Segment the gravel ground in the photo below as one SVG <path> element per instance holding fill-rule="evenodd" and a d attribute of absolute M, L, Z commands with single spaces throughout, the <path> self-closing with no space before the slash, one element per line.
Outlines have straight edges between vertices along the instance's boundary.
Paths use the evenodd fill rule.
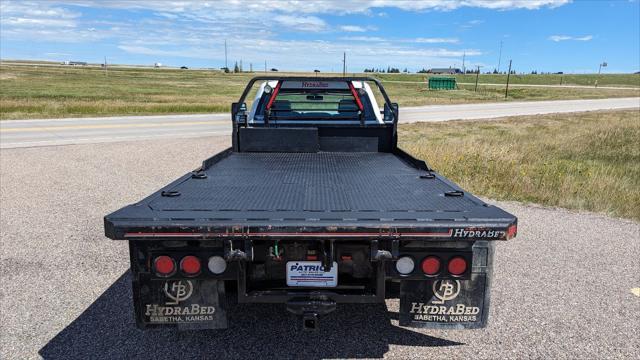
<path fill-rule="evenodd" d="M 230 327 L 227 331 L 178 332 L 159 330 L 141 332 L 134 327 L 126 242 L 108 240 L 103 236 L 102 215 L 137 200 L 197 166 L 202 159 L 228 146 L 228 137 L 163 140 L 2 150 L 0 158 L 1 312 L 0 359 L 51 358 L 201 358 L 205 357 L 354 358 L 637 358 L 640 345 L 640 298 L 632 294 L 630 289 L 640 287 L 640 223 L 596 215 L 508 203 L 497 203 L 519 217 L 519 235 L 515 240 L 497 245 L 490 325 L 482 330 L 450 331 L 419 330 L 397 327 L 398 301 L 372 306 L 339 306 L 337 311 L 323 319 L 319 333 L 300 333 L 298 320 L 280 305 L 235 306 L 230 311 Z"/>

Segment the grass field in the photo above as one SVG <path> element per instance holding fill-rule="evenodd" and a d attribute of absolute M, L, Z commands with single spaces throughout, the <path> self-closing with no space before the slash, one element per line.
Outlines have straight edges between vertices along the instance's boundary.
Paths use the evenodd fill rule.
<path fill-rule="evenodd" d="M 492 121 L 461 121 L 442 123 L 419 123 L 400 126 L 400 146 L 419 158 L 424 159 L 434 168 L 474 194 L 500 200 L 510 200 L 599 212 L 610 215 L 640 220 L 640 114 L 637 109 L 620 111 L 593 112 L 515 117 Z"/>
<path fill-rule="evenodd" d="M 532 75 L 528 74 L 522 75 L 516 74 L 512 74 L 509 80 L 510 84 L 552 85 L 570 85 L 595 86 L 596 79 L 599 86 L 619 86 L 640 87 L 640 74 L 542 74 Z M 401 81 L 413 81 L 422 80 L 431 76 L 443 76 L 441 75 L 417 74 L 378 74 L 377 76 L 384 80 Z M 481 74 L 479 78 L 479 84 L 505 84 L 507 79 L 507 75 Z M 454 75 L 458 83 L 475 83 L 476 74 Z"/>
<path fill-rule="evenodd" d="M 0 119 L 54 118 L 67 117 L 225 112 L 239 96 L 249 78 L 263 73 L 227 74 L 215 71 L 113 67 L 106 73 L 98 67 L 82 67 L 31 65 L 14 65 L 0 64 Z M 415 81 L 415 84 L 408 83 L 386 82 L 385 86 L 391 98 L 402 106 L 437 104 L 504 101 L 503 89 L 482 85 L 477 93 L 472 86 L 461 86 L 460 90 L 448 91 L 427 91 L 421 74 L 374 74 L 384 80 L 399 81 Z M 536 100 L 623 97 L 640 95 L 640 89 L 574 89 L 552 88 L 515 88 L 510 91 L 510 100 Z M 601 85 L 640 85 L 640 75 L 603 75 L 598 79 Z M 554 75 L 530 75 L 519 78 L 515 75 L 513 80 L 534 83 L 541 81 L 555 82 Z M 586 84 L 593 79 L 593 75 L 572 75 L 576 83 Z M 481 75 L 482 82 L 488 83 L 500 81 L 497 75 Z M 459 80 L 467 81 L 463 75 Z"/>

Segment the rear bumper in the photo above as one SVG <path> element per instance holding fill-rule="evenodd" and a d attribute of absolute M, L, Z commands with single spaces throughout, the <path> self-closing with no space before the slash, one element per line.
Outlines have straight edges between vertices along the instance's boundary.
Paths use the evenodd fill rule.
<path fill-rule="evenodd" d="M 333 311 L 340 303 L 383 303 L 385 299 L 387 282 L 392 281 L 400 282 L 400 309 L 399 320 L 401 326 L 440 328 L 481 328 L 487 325 L 490 294 L 491 273 L 493 258 L 493 241 L 477 241 L 469 248 L 469 242 L 447 243 L 458 255 L 468 251 L 472 259 L 470 271 L 464 276 L 456 279 L 448 278 L 428 278 L 418 275 L 400 276 L 394 269 L 394 256 L 406 254 L 407 249 L 401 248 L 390 258 L 372 262 L 371 271 L 356 284 L 339 283 L 336 288 L 299 288 L 283 286 L 268 287 L 256 285 L 252 259 L 254 254 L 245 254 L 236 261 L 230 262 L 225 272 L 217 276 L 204 275 L 188 278 L 177 276 L 161 279 L 149 272 L 149 264 L 157 249 L 148 247 L 154 242 L 131 242 L 130 246 L 133 278 L 133 291 L 137 325 L 141 328 L 172 325 L 182 329 L 205 328 L 226 328 L 228 319 L 226 311 L 227 293 L 225 283 L 233 282 L 237 284 L 237 303 L 276 303 L 285 304 L 288 311 L 306 318 L 303 324 L 317 324 L 317 316 Z M 205 257 L 223 250 L 223 248 L 200 248 L 201 254 Z M 180 242 L 170 242 L 174 245 L 179 249 Z M 179 254 L 186 251 L 170 249 Z M 438 249 L 429 249 L 431 253 L 437 253 Z M 333 251 L 340 254 L 339 247 Z M 164 247 L 163 253 L 170 251 Z"/>

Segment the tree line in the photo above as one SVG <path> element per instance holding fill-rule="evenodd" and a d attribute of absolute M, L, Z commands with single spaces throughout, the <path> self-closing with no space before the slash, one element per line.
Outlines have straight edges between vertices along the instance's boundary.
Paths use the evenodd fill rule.
<path fill-rule="evenodd" d="M 402 71 L 398 68 L 391 67 L 387 67 L 387 69 L 381 68 L 365 68 L 363 72 L 368 73 L 401 73 L 401 72 L 405 73 L 409 73 L 409 71 L 406 67 Z"/>

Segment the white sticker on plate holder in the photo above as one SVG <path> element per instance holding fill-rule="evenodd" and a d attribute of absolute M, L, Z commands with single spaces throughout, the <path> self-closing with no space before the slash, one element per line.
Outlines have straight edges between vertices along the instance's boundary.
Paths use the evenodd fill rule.
<path fill-rule="evenodd" d="M 298 287 L 337 287 L 338 267 L 337 262 L 333 262 L 333 266 L 329 272 L 324 272 L 320 261 L 288 261 L 286 267 L 287 286 Z"/>

